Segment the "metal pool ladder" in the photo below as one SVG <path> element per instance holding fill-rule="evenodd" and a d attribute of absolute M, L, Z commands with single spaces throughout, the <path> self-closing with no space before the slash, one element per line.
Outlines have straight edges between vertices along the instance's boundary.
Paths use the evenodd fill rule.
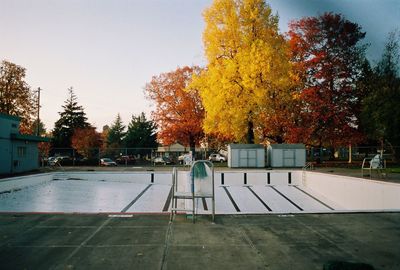
<path fill-rule="evenodd" d="M 179 185 L 178 176 L 178 171 L 176 167 L 173 168 L 172 179 L 172 201 L 170 219 L 172 221 L 177 212 L 191 212 L 193 219 L 193 223 L 195 223 L 196 210 L 196 200 L 201 199 L 211 198 L 212 204 L 212 222 L 215 218 L 215 199 L 214 176 L 214 167 L 212 162 L 205 160 L 198 160 L 193 163 L 190 168 L 189 175 L 190 179 L 187 183 L 185 190 L 179 190 L 186 185 Z M 178 200 L 192 200 L 192 208 L 178 208 Z M 196 176 L 199 172 L 194 171 L 202 166 L 211 175 Z M 205 188 L 207 190 L 201 190 Z"/>

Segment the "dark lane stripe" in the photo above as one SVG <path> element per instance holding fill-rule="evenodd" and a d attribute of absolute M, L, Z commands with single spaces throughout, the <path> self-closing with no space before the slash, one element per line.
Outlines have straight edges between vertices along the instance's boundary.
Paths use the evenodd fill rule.
<path fill-rule="evenodd" d="M 164 212 L 168 211 L 169 206 L 171 202 L 172 196 L 172 187 L 173 189 L 172 185 L 171 188 L 169 192 L 168 196 L 162 211 Z"/>
<path fill-rule="evenodd" d="M 121 212 L 126 212 L 140 197 L 152 186 L 150 183 L 135 199 L 124 208 Z"/>
<path fill-rule="evenodd" d="M 331 210 L 335 210 L 335 209 L 331 207 L 317 198 L 313 196 L 307 192 L 303 190 L 296 186 L 292 186 L 294 187 L 300 191 L 307 195 L 318 202 Z"/>
<path fill-rule="evenodd" d="M 206 211 L 208 211 L 208 207 L 206 201 L 207 200 L 203 197 L 202 199 L 201 197 L 203 205 L 203 209 Z"/>
<path fill-rule="evenodd" d="M 273 189 L 279 194 L 283 197 L 293 205 L 301 211 L 303 211 L 303 209 L 291 200 L 278 190 L 274 187 L 272 186 L 268 186 Z"/>
<path fill-rule="evenodd" d="M 226 186 L 223 186 L 224 189 L 226 193 L 230 200 L 237 212 L 241 212 L 239 208 L 235 202 L 233 198 L 228 190 Z"/>
<path fill-rule="evenodd" d="M 267 211 L 272 211 L 272 209 L 258 196 L 253 189 L 250 188 L 252 187 L 247 186 L 247 187 L 260 202 L 269 210 Z"/>

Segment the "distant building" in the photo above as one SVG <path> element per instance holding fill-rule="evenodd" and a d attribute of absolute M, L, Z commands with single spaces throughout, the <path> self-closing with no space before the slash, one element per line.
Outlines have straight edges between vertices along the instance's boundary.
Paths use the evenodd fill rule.
<path fill-rule="evenodd" d="M 39 159 L 38 142 L 49 142 L 49 139 L 41 137 L 29 135 L 23 135 L 19 133 L 19 127 L 21 119 L 19 117 L 3 114 L 0 113 L 0 174 L 11 174 L 24 172 L 34 170 L 39 168 Z"/>

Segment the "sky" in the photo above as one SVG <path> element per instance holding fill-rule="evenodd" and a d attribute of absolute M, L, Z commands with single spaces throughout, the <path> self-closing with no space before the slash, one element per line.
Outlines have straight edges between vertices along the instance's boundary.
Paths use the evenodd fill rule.
<path fill-rule="evenodd" d="M 89 122 L 101 130 L 104 125 L 111 125 L 119 112 L 125 125 L 129 123 L 132 115 L 137 115 L 144 111 L 149 118 L 154 107 L 151 101 L 145 98 L 144 88 L 151 78 L 165 72 L 169 72 L 186 65 L 206 65 L 202 40 L 202 34 L 205 25 L 202 16 L 204 9 L 212 4 L 211 0 L 53 0 L 0 0 L 0 61 L 7 60 L 27 68 L 26 80 L 33 90 L 41 87 L 41 119 L 49 131 L 53 128 L 68 94 L 67 89 L 72 86 L 77 97 L 79 105 L 84 107 Z M 282 33 L 288 31 L 288 22 L 307 16 L 317 16 L 327 12 L 341 13 L 349 20 L 359 24 L 366 33 L 365 42 L 370 43 L 367 55 L 372 62 L 379 60 L 388 33 L 400 27 L 400 0 L 267 0 L 273 11 L 280 16 L 279 26 Z"/>

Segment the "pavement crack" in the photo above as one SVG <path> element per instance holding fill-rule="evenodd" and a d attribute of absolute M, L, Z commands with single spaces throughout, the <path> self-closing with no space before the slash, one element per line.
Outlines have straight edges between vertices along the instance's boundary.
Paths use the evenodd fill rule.
<path fill-rule="evenodd" d="M 170 245 L 172 233 L 173 231 L 173 221 L 170 221 L 167 230 L 164 245 L 163 255 L 162 257 L 160 270 L 166 270 L 167 268 L 167 259 Z"/>
<path fill-rule="evenodd" d="M 83 241 L 80 245 L 75 248 L 65 260 L 65 262 L 66 262 L 72 258 L 76 253 L 92 239 L 96 234 L 112 220 L 112 218 L 109 218 L 101 224 L 94 232 Z"/>
<path fill-rule="evenodd" d="M 267 261 L 266 263 L 264 256 L 262 256 L 262 253 L 256 246 L 242 227 L 237 227 L 236 229 L 239 235 L 243 236 L 242 237 L 245 241 L 257 255 L 259 258 L 265 269 L 268 269 L 269 265 Z"/>

